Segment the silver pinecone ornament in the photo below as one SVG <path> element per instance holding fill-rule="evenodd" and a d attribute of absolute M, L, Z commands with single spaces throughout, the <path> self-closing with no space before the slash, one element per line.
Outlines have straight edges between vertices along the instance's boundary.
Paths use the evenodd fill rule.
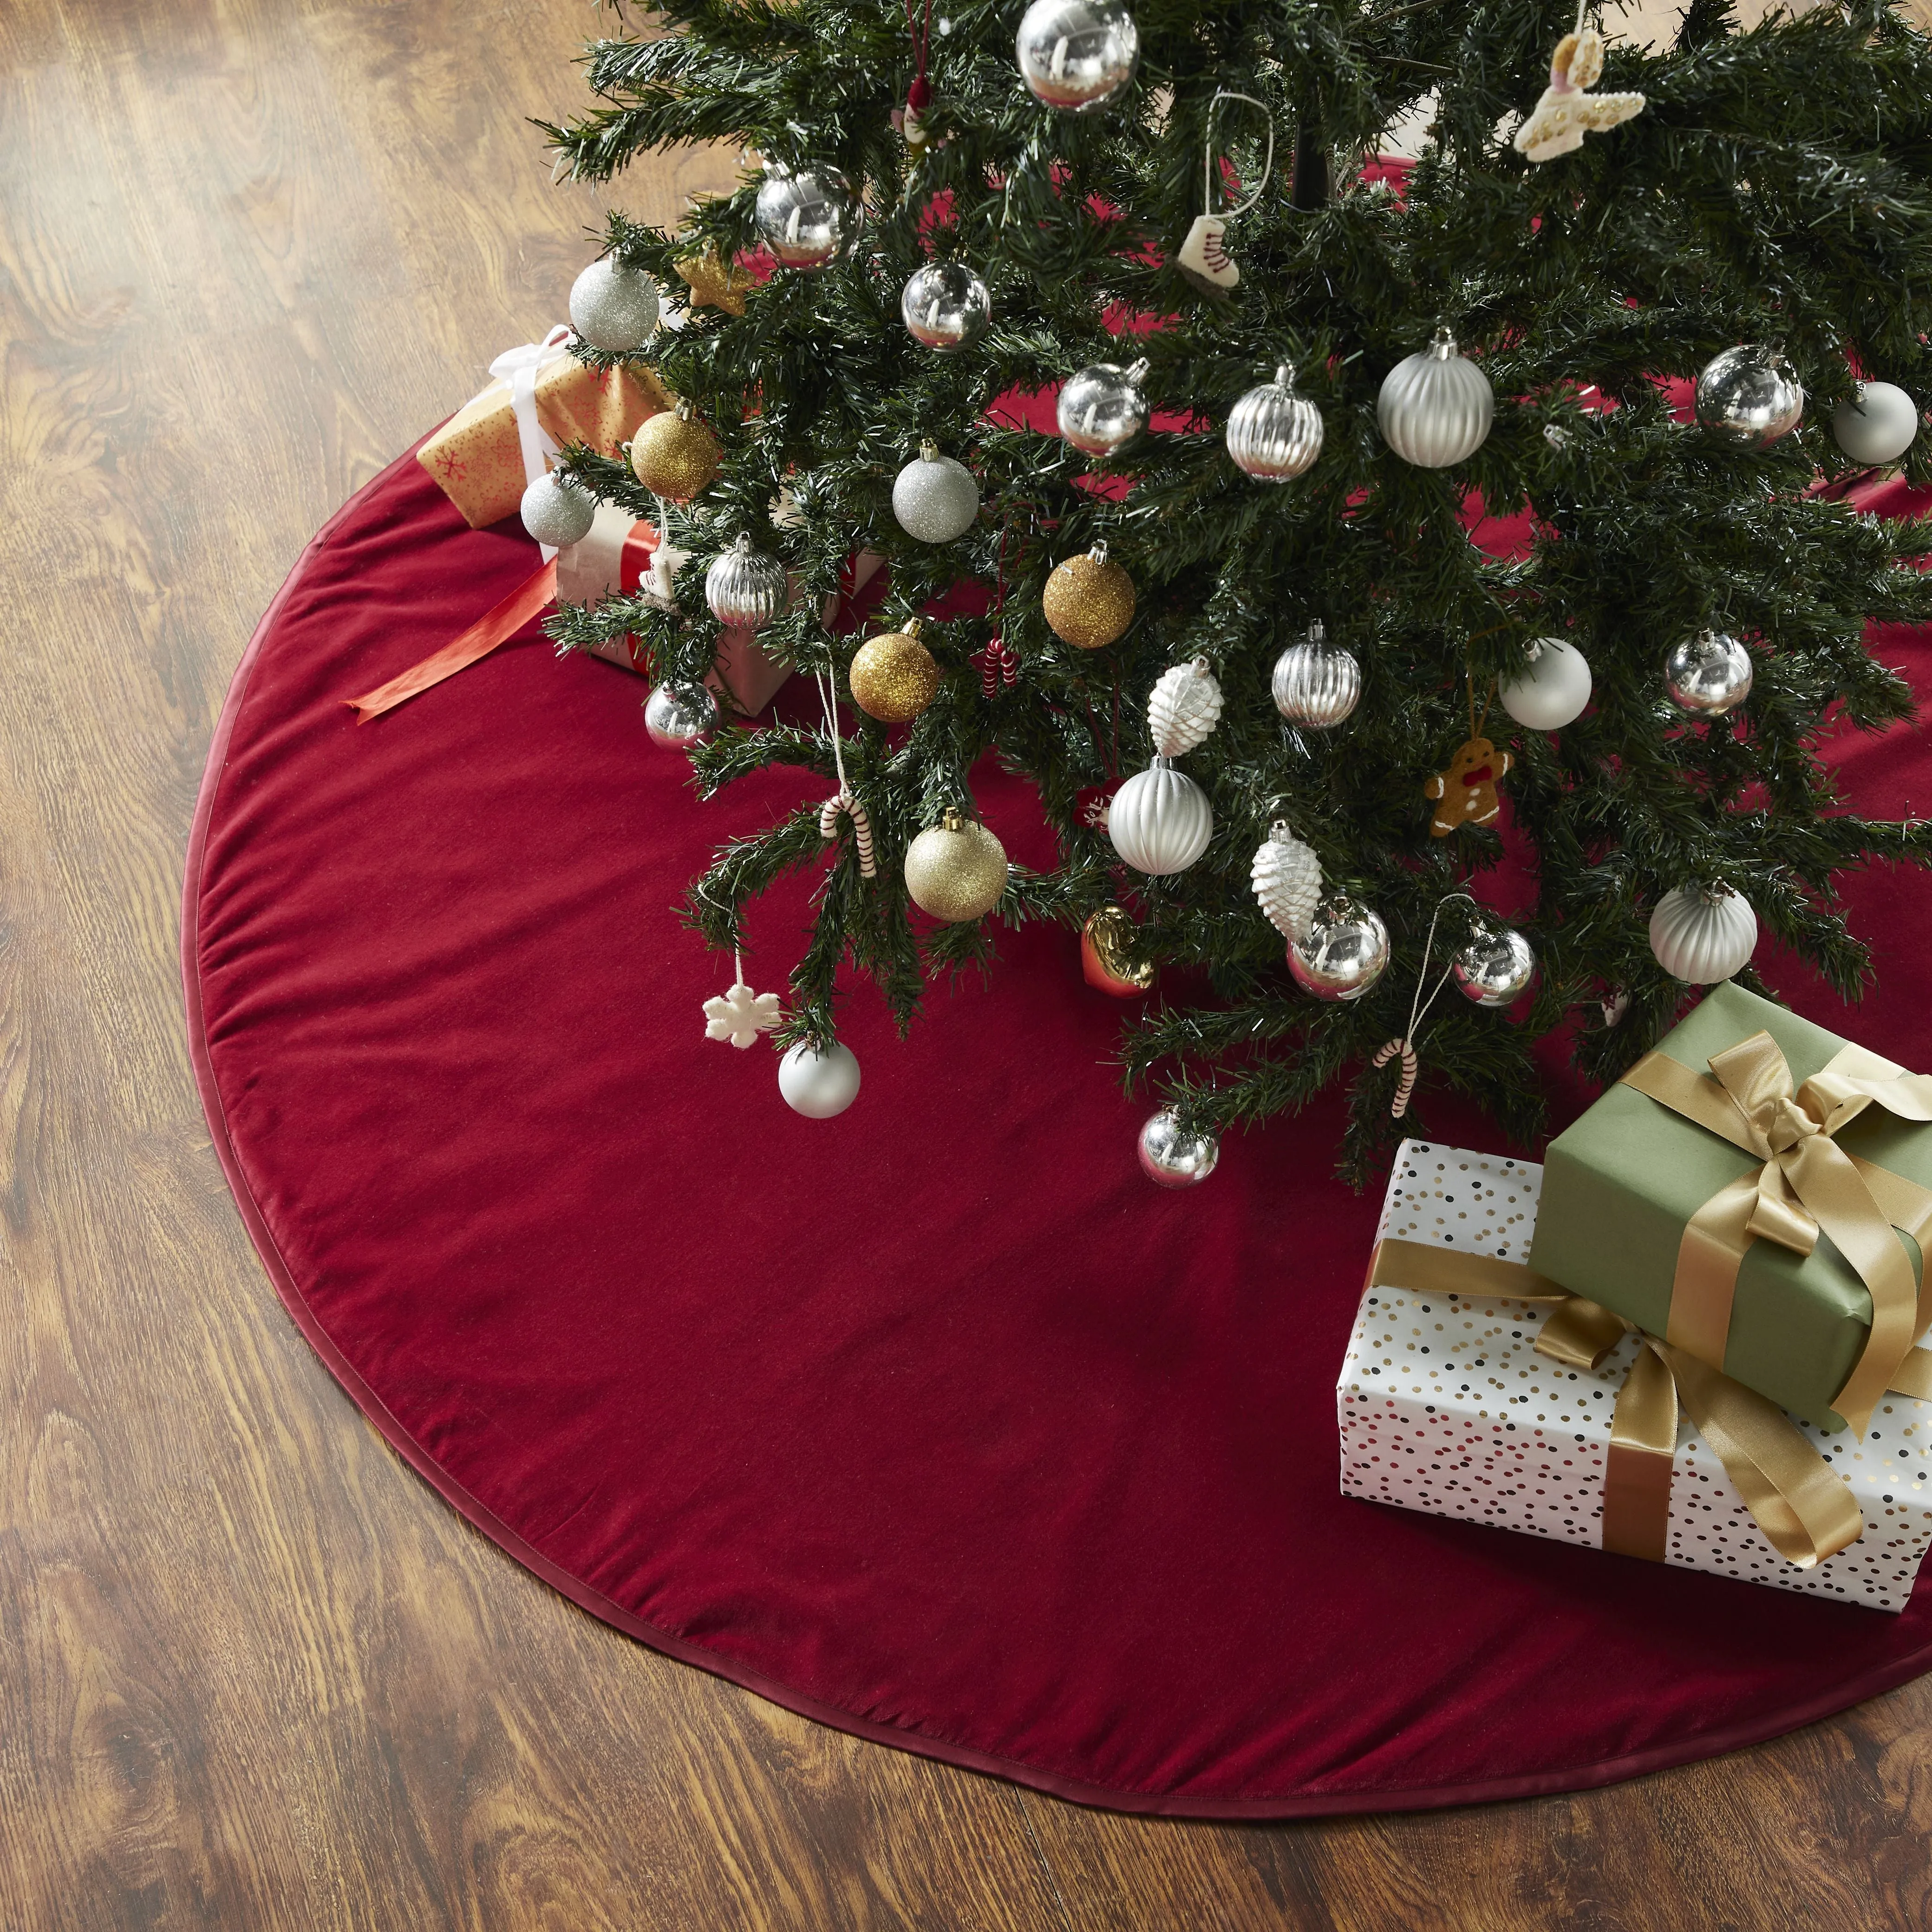
<path fill-rule="evenodd" d="M 1157 680 L 1150 696 L 1148 713 L 1156 754 L 1167 758 L 1179 758 L 1201 744 L 1217 725 L 1222 710 L 1223 695 L 1204 657 L 1197 657 L 1187 664 L 1172 667 Z"/>
<path fill-rule="evenodd" d="M 1312 849 L 1295 837 L 1286 820 L 1275 820 L 1268 838 L 1256 851 L 1251 868 L 1253 892 L 1268 920 L 1292 945 L 1307 938 L 1314 913 L 1322 893 L 1322 878 L 1318 861 Z"/>

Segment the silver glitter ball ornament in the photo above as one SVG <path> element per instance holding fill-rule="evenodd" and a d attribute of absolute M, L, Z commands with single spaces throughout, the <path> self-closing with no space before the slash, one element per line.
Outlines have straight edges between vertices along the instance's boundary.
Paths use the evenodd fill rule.
<path fill-rule="evenodd" d="M 1318 906 L 1305 938 L 1288 946 L 1287 964 L 1297 984 L 1317 999 L 1337 1003 L 1356 999 L 1367 994 L 1386 970 L 1391 956 L 1389 938 L 1384 923 L 1373 911 L 1344 896 L 1335 896 Z"/>
<path fill-rule="evenodd" d="M 1720 632 L 1706 630 L 1681 642 L 1667 656 L 1665 668 L 1665 687 L 1672 703 L 1693 716 L 1716 717 L 1730 712 L 1748 696 L 1754 682 L 1754 664 L 1748 650 L 1737 640 Z"/>
<path fill-rule="evenodd" d="M 713 616 L 726 628 L 755 630 L 764 628 L 783 614 L 788 603 L 788 581 L 784 567 L 774 559 L 752 550 L 748 536 L 741 532 L 732 548 L 718 556 L 707 568 L 705 581 L 706 601 Z"/>
<path fill-rule="evenodd" d="M 1184 1134 L 1172 1110 L 1164 1108 L 1152 1114 L 1142 1128 L 1138 1140 L 1138 1155 L 1143 1171 L 1157 1186 L 1176 1189 L 1196 1185 L 1212 1174 L 1218 1160 L 1219 1144 L 1216 1136 Z"/>
<path fill-rule="evenodd" d="M 1534 951 L 1522 934 L 1511 928 L 1486 922 L 1478 926 L 1464 946 L 1451 958 L 1451 976 L 1458 990 L 1478 1006 L 1496 1009 L 1508 1007 L 1528 988 L 1536 975 Z"/>
<path fill-rule="evenodd" d="M 1695 384 L 1695 413 L 1699 424 L 1727 440 L 1750 448 L 1766 448 L 1795 428 L 1802 418 L 1805 392 L 1780 350 L 1760 346 L 1742 346 L 1721 352 L 1705 367 Z"/>
<path fill-rule="evenodd" d="M 644 706 L 646 728 L 655 742 L 668 748 L 684 748 L 694 743 L 716 727 L 718 718 L 718 704 L 710 690 L 701 683 L 665 682 L 652 689 Z"/>
<path fill-rule="evenodd" d="M 1139 386 L 1148 371 L 1149 364 L 1143 358 L 1126 367 L 1107 363 L 1092 364 L 1078 370 L 1062 387 L 1057 404 L 1057 424 L 1060 435 L 1072 446 L 1090 456 L 1105 456 L 1115 452 L 1145 427 L 1150 412 L 1148 402 Z"/>
<path fill-rule="evenodd" d="M 768 165 L 755 201 L 754 223 L 758 235 L 782 266 L 806 270 L 817 269 L 844 257 L 855 242 L 860 221 L 860 206 L 841 178 L 830 170 L 810 166 L 795 171 L 775 162 Z"/>
<path fill-rule="evenodd" d="M 1384 377 L 1378 395 L 1377 422 L 1384 439 L 1398 456 L 1418 466 L 1439 470 L 1461 462 L 1480 446 L 1490 431 L 1494 412 L 1493 388 L 1481 368 L 1460 352 L 1453 333 L 1442 327 L 1427 349 L 1404 358 Z"/>
<path fill-rule="evenodd" d="M 612 354 L 626 354 L 640 347 L 656 329 L 660 315 L 659 292 L 649 274 L 606 256 L 587 266 L 578 276 L 569 293 L 568 308 L 572 326 L 577 334 L 595 349 Z"/>
<path fill-rule="evenodd" d="M 596 500 L 589 490 L 553 472 L 548 472 L 529 483 L 520 500 L 520 514 L 526 532 L 538 543 L 561 549 L 578 542 L 588 533 L 594 520 Z"/>
<path fill-rule="evenodd" d="M 1317 406 L 1294 391 L 1292 366 L 1284 363 L 1277 368 L 1274 380 L 1249 390 L 1239 398 L 1230 414 L 1224 440 L 1231 458 L 1245 475 L 1259 481 L 1278 483 L 1292 480 L 1307 471 L 1319 454 L 1325 435 L 1322 418 Z"/>
<path fill-rule="evenodd" d="M 1271 694 L 1278 711 L 1290 723 L 1325 730 L 1340 724 L 1352 712 L 1359 699 L 1362 681 L 1359 663 L 1352 652 L 1327 640 L 1324 625 L 1312 622 L 1304 638 L 1283 650 L 1276 659 L 1271 676 Z"/>
<path fill-rule="evenodd" d="M 1139 38 L 1135 21 L 1120 0 L 1034 0 L 1023 16 L 1016 35 L 1016 54 L 1021 74 L 1029 89 L 1041 103 L 1068 113 L 1085 113 L 1096 110 L 1123 91 L 1133 77 L 1139 55 Z"/>
<path fill-rule="evenodd" d="M 902 293 L 902 316 L 908 330 L 922 344 L 941 353 L 956 353 L 977 343 L 989 329 L 992 315 L 991 293 L 982 278 L 963 262 L 950 261 L 929 262 L 910 277 Z"/>
<path fill-rule="evenodd" d="M 892 500 L 894 517 L 909 536 L 928 544 L 942 544 L 956 539 L 970 527 L 978 512 L 981 499 L 976 481 L 964 464 L 940 452 L 929 440 L 922 444 L 920 454 L 902 467 L 894 482 Z"/>

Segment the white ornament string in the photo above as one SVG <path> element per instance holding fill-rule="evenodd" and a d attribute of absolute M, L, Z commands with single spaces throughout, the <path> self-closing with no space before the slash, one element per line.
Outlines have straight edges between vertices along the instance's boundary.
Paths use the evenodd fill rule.
<path fill-rule="evenodd" d="M 866 809 L 850 790 L 842 761 L 842 736 L 838 727 L 826 674 L 815 669 L 814 673 L 833 752 L 838 782 L 838 791 L 821 807 L 819 822 L 821 836 L 830 842 L 838 836 L 838 820 L 842 814 L 851 822 L 862 878 L 869 880 L 877 876 L 872 830 Z"/>
<path fill-rule="evenodd" d="M 1225 221 L 1247 212 L 1257 204 L 1271 176 L 1274 148 L 1274 118 L 1265 103 L 1243 92 L 1218 89 L 1209 103 L 1206 119 L 1206 148 L 1204 165 L 1204 213 L 1214 216 L 1215 146 L 1214 136 L 1215 111 L 1223 100 L 1239 101 L 1256 107 L 1267 118 L 1267 143 L 1263 170 L 1252 192 L 1238 206 L 1226 210 L 1217 218 Z"/>
<path fill-rule="evenodd" d="M 1372 1056 L 1372 1065 L 1378 1069 L 1399 1055 L 1402 1069 L 1390 1108 L 1390 1118 L 1399 1120 L 1405 1116 L 1419 1075 L 1419 1060 L 1413 1042 L 1435 1000 L 1452 975 L 1453 963 L 1445 968 L 1425 1000 L 1424 989 L 1441 912 L 1452 901 L 1462 900 L 1473 906 L 1479 905 L 1471 894 L 1459 892 L 1446 895 L 1438 902 L 1431 920 L 1408 1022 L 1402 1034 L 1385 1042 Z"/>

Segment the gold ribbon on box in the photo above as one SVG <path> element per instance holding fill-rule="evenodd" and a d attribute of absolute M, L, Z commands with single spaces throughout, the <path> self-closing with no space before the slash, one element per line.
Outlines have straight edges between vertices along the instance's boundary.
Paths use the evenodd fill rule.
<path fill-rule="evenodd" d="M 1604 1549 L 1660 1562 L 1665 1556 L 1680 1403 L 1723 1465 L 1758 1525 L 1780 1556 L 1798 1568 L 1810 1568 L 1859 1538 L 1864 1525 L 1852 1491 L 1777 1406 L 1670 1343 L 1644 1334 L 1606 1307 L 1567 1292 L 1522 1264 L 1391 1238 L 1377 1244 L 1365 1285 L 1468 1299 L 1507 1298 L 1551 1309 L 1534 1344 L 1537 1352 L 1570 1366 L 1595 1368 L 1628 1333 L 1641 1341 L 1616 1402 L 1605 1470 L 1602 1540 Z"/>
<path fill-rule="evenodd" d="M 1723 1370 L 1738 1270 L 1753 1240 L 1768 1239 L 1803 1257 L 1812 1252 L 1821 1232 L 1829 1237 L 1871 1294 L 1872 1317 L 1865 1346 L 1833 1406 L 1862 1438 L 1876 1402 L 1888 1388 L 1912 1396 L 1932 1396 L 1932 1360 L 1908 1360 L 1932 1314 L 1932 1268 L 1922 1290 L 1894 1227 L 1911 1234 L 1924 1252 L 1932 1244 L 1932 1191 L 1839 1148 L 1833 1136 L 1873 1103 L 1906 1120 L 1932 1123 L 1932 1081 L 1851 1044 L 1796 1090 L 1785 1057 L 1769 1033 L 1762 1031 L 1712 1057 L 1707 1076 L 1654 1051 L 1624 1076 L 1624 1083 L 1737 1146 L 1763 1164 L 1718 1191 L 1687 1223 L 1678 1255 L 1664 1345 L 1715 1372 Z"/>

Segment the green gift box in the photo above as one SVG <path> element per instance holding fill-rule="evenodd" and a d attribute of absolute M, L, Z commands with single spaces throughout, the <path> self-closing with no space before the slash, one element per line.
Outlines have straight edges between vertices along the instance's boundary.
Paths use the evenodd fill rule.
<path fill-rule="evenodd" d="M 1567 1290 L 1600 1303 L 1653 1335 L 1666 1335 L 1685 1225 L 1721 1190 L 1763 1168 L 1761 1159 L 1631 1086 L 1618 1084 L 1549 1146 L 1530 1267 Z M 1864 1349 L 1871 1322 L 1871 1293 L 1829 1236 L 1821 1234 L 1808 1256 L 1764 1238 L 1750 1240 L 1738 1269 L 1722 1366 L 1733 1378 L 1827 1430 L 1843 1426 L 1832 1406 Z M 1826 1067 L 1847 1044 L 1840 1036 L 1727 981 L 1712 988 L 1696 1009 L 1659 1042 L 1659 1052 L 1702 1074 L 1715 1056 L 1762 1030 L 1784 1052 L 1795 1089 Z M 1932 1126 L 1902 1119 L 1873 1104 L 1845 1124 L 1834 1138 L 1840 1149 L 1921 1186 L 1932 1189 Z M 1918 1280 L 1923 1257 L 1912 1235 L 1898 1231 Z"/>

